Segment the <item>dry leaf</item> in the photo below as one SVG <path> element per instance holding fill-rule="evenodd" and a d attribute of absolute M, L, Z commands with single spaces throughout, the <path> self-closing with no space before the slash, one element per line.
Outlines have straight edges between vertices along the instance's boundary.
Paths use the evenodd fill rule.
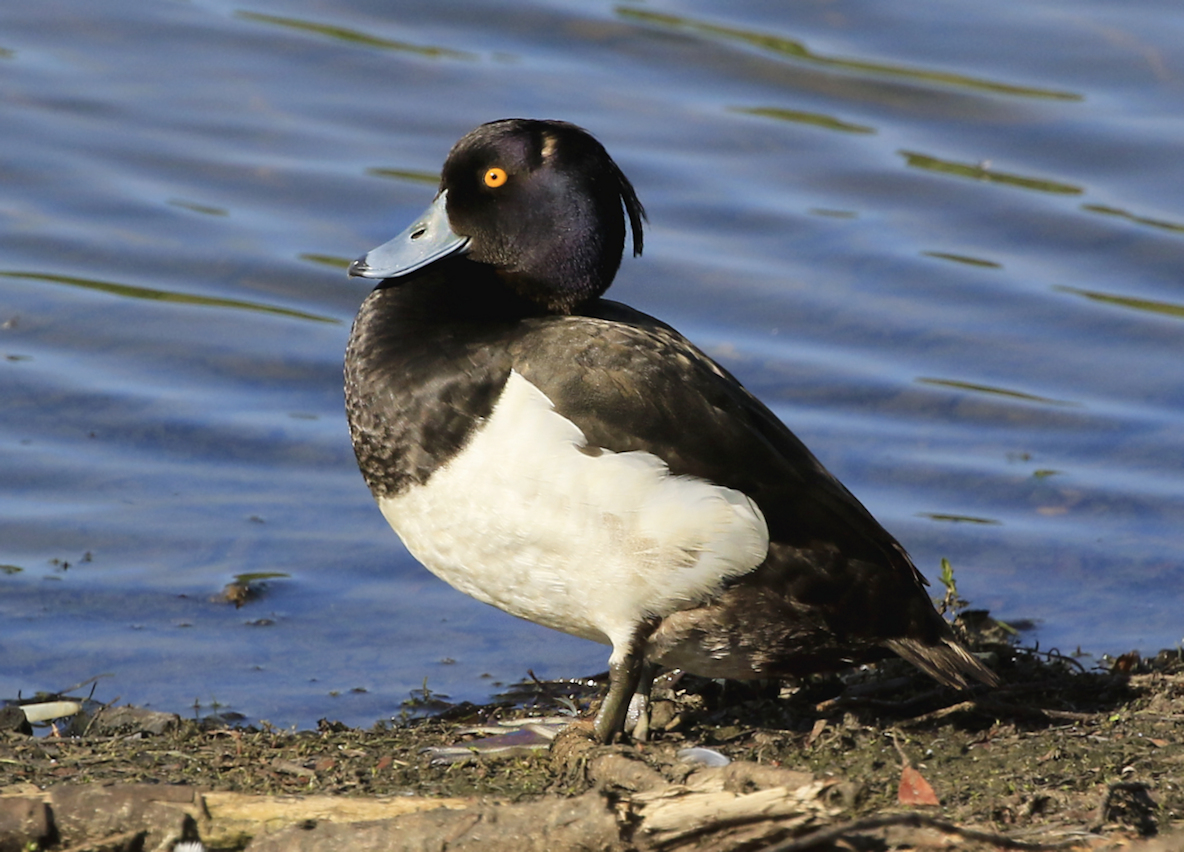
<path fill-rule="evenodd" d="M 898 800 L 900 804 L 911 806 L 938 806 L 939 802 L 932 787 L 916 769 L 906 764 L 902 769 L 901 778 L 898 790 Z"/>

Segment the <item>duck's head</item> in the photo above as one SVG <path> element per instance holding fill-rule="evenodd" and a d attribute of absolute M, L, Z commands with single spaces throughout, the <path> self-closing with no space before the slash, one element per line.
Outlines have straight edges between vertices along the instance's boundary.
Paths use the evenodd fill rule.
<path fill-rule="evenodd" d="M 547 309 L 561 314 L 607 290 L 620 264 L 625 240 L 625 214 L 629 219 L 635 256 L 642 254 L 644 210 L 631 185 L 601 144 L 584 130 L 567 122 L 517 119 L 507 119 L 481 125 L 456 143 L 444 164 L 439 191 L 430 208 L 403 233 L 355 261 L 349 268 L 350 275 L 378 279 L 399 279 L 449 256 L 464 255 L 469 261 L 490 266 L 512 290 Z"/>

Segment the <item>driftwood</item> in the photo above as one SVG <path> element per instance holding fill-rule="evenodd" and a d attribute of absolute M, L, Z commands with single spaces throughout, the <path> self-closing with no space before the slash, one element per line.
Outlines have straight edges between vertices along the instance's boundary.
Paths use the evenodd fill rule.
<path fill-rule="evenodd" d="M 612 753 L 596 758 L 588 769 L 602 781 L 599 789 L 571 798 L 549 797 L 521 804 L 489 799 L 438 799 L 418 797 L 356 798 L 332 796 L 269 796 L 200 791 L 192 787 L 159 785 L 59 786 L 47 791 L 10 788 L 0 799 L 0 850 L 25 849 L 30 844 L 112 850 L 131 848 L 169 852 L 177 842 L 199 840 L 211 847 L 240 846 L 249 839 L 250 852 L 307 852 L 440 849 L 527 852 L 535 850 L 728 849 L 741 842 L 776 841 L 826 824 L 836 813 L 821 797 L 828 786 L 800 773 L 743 763 L 691 772 L 682 784 L 671 784 L 640 762 Z"/>
<path fill-rule="evenodd" d="M 332 850 L 482 850 L 486 852 L 549 852 L 556 849 L 573 850 L 727 850 L 742 844 L 775 842 L 826 824 L 837 812 L 822 799 L 828 784 L 815 781 L 810 775 L 746 763 L 693 771 L 682 784 L 672 784 L 647 765 L 620 754 L 604 754 L 589 761 L 588 774 L 598 782 L 598 789 L 570 798 L 549 798 L 517 804 L 481 799 L 458 808 L 456 800 L 441 808 L 435 800 L 399 800 L 405 808 L 413 801 L 432 809 L 346 825 L 339 819 L 289 827 L 254 838 L 249 852 L 328 852 Z"/>
<path fill-rule="evenodd" d="M 840 848 L 853 837 L 875 837 L 883 847 L 945 848 L 954 839 L 962 850 L 1112 848 L 1098 834 L 1020 839 L 954 824 L 916 812 L 883 815 L 850 822 L 839 822 L 840 809 L 831 803 L 846 796 L 841 785 L 799 772 L 739 761 L 723 767 L 688 769 L 681 783 L 671 783 L 651 767 L 623 753 L 589 753 L 583 767 L 598 787 L 575 797 L 550 796 L 519 804 L 502 800 L 411 797 L 273 796 L 201 791 L 189 786 L 148 784 L 59 786 L 43 791 L 31 786 L 0 790 L 0 852 L 33 848 L 71 852 L 171 852 L 179 842 L 200 840 L 209 848 L 245 848 L 250 852 L 364 852 L 447 849 L 453 852 L 550 852 L 558 849 L 594 852 L 726 852 L 737 849 L 784 852 Z M 1184 849 L 1184 838 L 1152 840 L 1146 851 Z"/>

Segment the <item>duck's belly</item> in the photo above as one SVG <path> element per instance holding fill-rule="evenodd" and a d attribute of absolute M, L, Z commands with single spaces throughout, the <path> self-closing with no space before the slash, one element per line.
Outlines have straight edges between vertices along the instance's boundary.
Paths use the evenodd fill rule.
<path fill-rule="evenodd" d="M 641 622 L 702 603 L 717 594 L 726 580 L 750 571 L 764 560 L 768 547 L 768 530 L 759 508 L 742 493 L 697 478 L 671 475 L 662 460 L 645 452 L 615 453 L 590 447 L 577 426 L 554 411 L 546 395 L 520 375 L 513 372 L 490 417 L 459 454 L 422 484 L 398 495 L 379 498 L 380 509 L 410 551 L 427 568 L 459 590 L 520 617 L 573 634 L 624 648 Z"/>

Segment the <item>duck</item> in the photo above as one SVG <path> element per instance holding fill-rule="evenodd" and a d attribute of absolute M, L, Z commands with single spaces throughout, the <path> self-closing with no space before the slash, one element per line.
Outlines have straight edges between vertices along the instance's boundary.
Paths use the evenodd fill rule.
<path fill-rule="evenodd" d="M 382 514 L 416 560 L 455 589 L 522 619 L 610 646 L 608 689 L 591 724 L 590 737 L 604 744 L 622 733 L 629 708 L 646 697 L 654 672 L 663 667 L 721 679 L 801 678 L 898 655 L 951 688 L 998 683 L 996 675 L 961 643 L 925 593 L 926 581 L 901 545 L 774 414 L 731 374 L 667 323 L 604 296 L 620 266 L 629 232 L 634 256 L 642 254 L 646 212 L 632 185 L 601 143 L 581 127 L 559 120 L 505 119 L 483 124 L 460 139 L 446 156 L 437 193 L 427 210 L 402 233 L 351 263 L 348 273 L 377 282 L 355 316 L 345 356 L 345 408 L 358 466 Z"/>

